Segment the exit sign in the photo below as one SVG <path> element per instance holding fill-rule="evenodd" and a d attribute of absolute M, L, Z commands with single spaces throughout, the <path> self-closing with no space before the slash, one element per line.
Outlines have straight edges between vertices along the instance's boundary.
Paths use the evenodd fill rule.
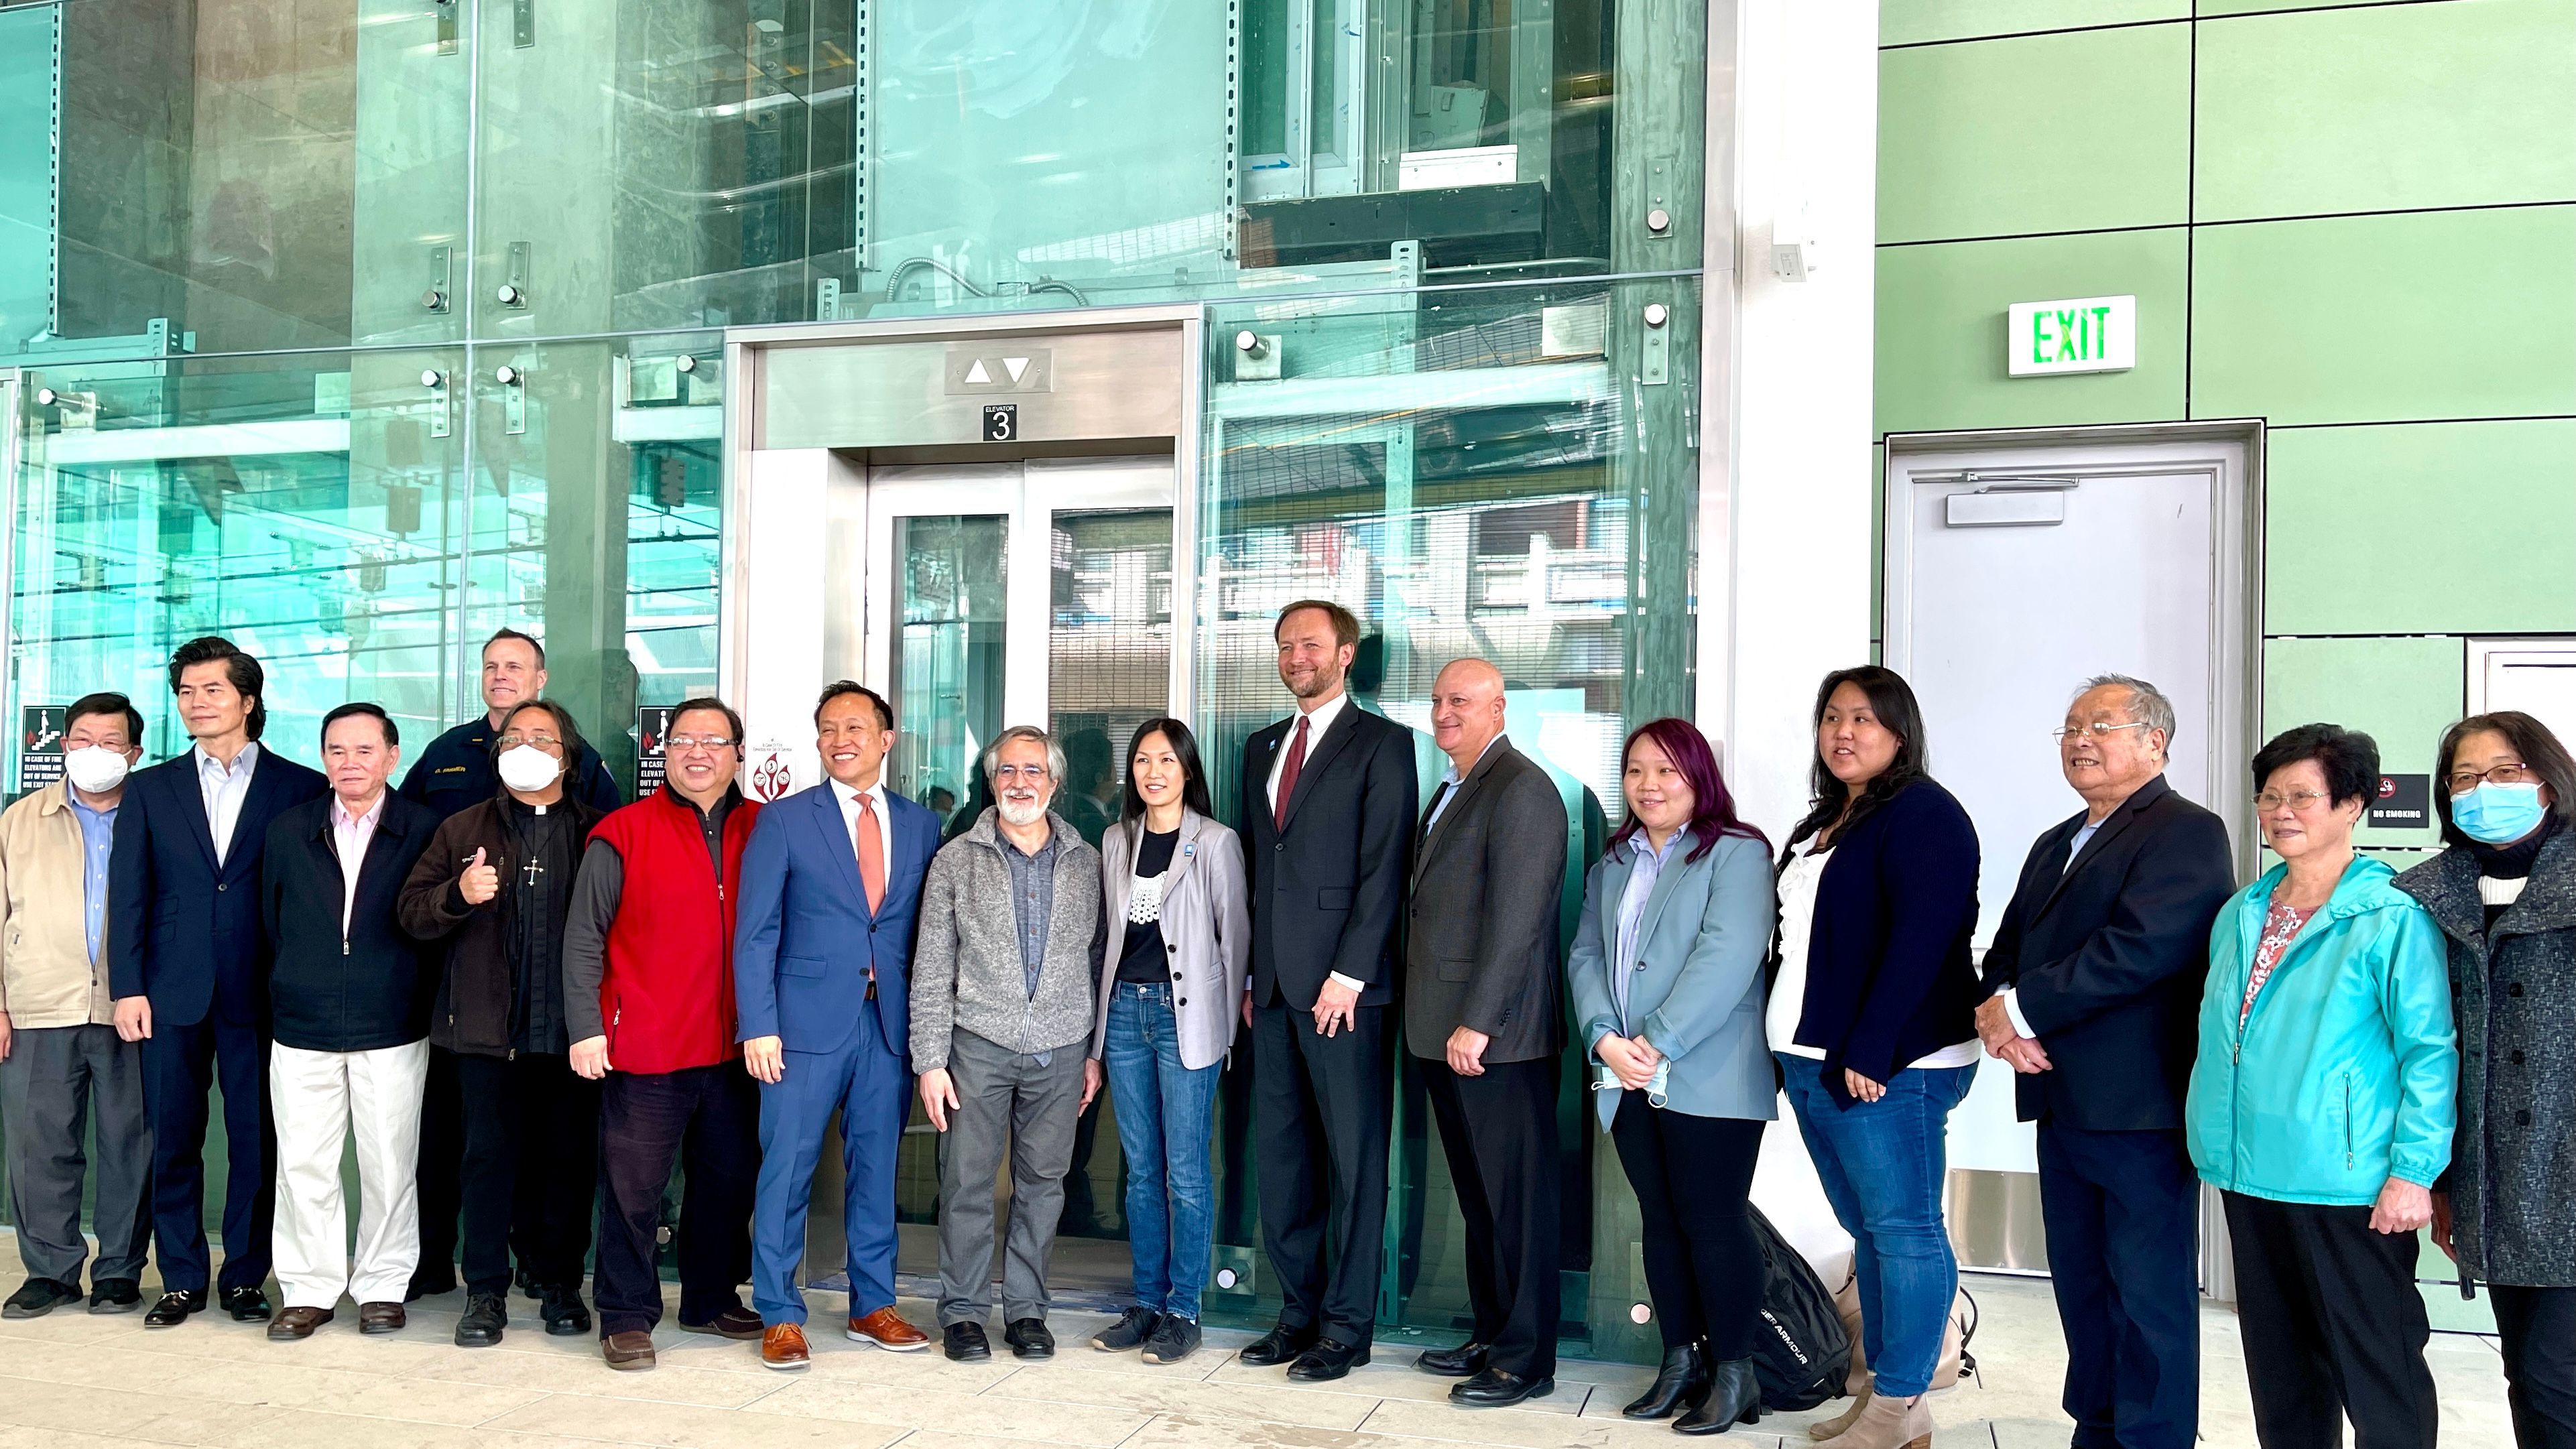
<path fill-rule="evenodd" d="M 2133 370 L 2136 348 L 2136 297 L 2128 295 L 2011 304 L 2009 311 L 2007 358 L 2009 375 L 2022 376 Z"/>

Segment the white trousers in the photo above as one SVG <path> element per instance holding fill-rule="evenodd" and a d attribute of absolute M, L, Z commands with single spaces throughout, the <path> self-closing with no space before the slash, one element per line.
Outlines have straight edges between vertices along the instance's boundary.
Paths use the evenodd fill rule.
<path fill-rule="evenodd" d="M 316 1052 L 273 1043 L 270 1082 L 278 1159 L 273 1259 L 286 1306 L 332 1309 L 345 1291 L 359 1302 L 402 1302 L 420 1254 L 415 1170 L 429 1044 L 425 1042 L 362 1052 Z M 341 1173 L 344 1142 L 353 1134 L 361 1188 L 354 1270 L 349 1255 Z"/>

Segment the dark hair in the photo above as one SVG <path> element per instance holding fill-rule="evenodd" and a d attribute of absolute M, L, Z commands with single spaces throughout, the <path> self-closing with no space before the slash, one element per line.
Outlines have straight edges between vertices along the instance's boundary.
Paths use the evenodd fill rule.
<path fill-rule="evenodd" d="M 2562 827 L 2576 821 L 2576 762 L 2550 729 L 2539 719 L 2520 711 L 2498 711 L 2466 717 L 2449 727 L 2442 736 L 2433 775 L 2435 798 L 2445 842 L 2464 847 L 2472 842 L 2453 822 L 2447 778 L 2460 742 L 2470 734 L 2489 731 L 2501 734 L 2551 792 L 2551 813 Z"/>
<path fill-rule="evenodd" d="M 563 756 L 568 772 L 585 745 L 577 723 L 567 707 L 553 700 L 535 699 L 516 704 L 503 719 L 503 731 L 506 732 L 519 713 L 534 710 L 546 711 L 554 722 L 563 747 Z M 492 741 L 491 751 L 496 760 L 502 751 L 497 732 Z"/>
<path fill-rule="evenodd" d="M 329 730 L 333 724 L 346 718 L 361 716 L 371 717 L 379 723 L 385 745 L 399 747 L 399 731 L 392 718 L 381 706 L 371 702 L 355 701 L 336 706 L 323 717 L 317 738 L 326 745 Z"/>
<path fill-rule="evenodd" d="M 1700 731 L 1686 720 L 1666 716 L 1641 725 L 1627 737 L 1620 760 L 1623 779 L 1630 754 L 1640 739 L 1650 739 L 1669 757 L 1695 794 L 1692 815 L 1686 826 L 1698 837 L 1684 861 L 1696 861 L 1709 852 L 1721 837 L 1736 836 L 1760 842 L 1768 855 L 1768 841 L 1761 831 L 1739 818 L 1712 751 Z M 1617 850 L 1644 828 L 1631 810 L 1625 823 L 1611 837 L 1608 848 Z"/>
<path fill-rule="evenodd" d="M 1166 738 L 1186 777 L 1182 796 L 1185 807 L 1207 817 L 1214 814 L 1195 738 L 1184 721 L 1166 717 L 1146 720 L 1135 731 L 1125 758 L 1127 766 L 1123 786 L 1122 818 L 1141 819 L 1147 809 L 1134 781 L 1134 760 L 1148 734 L 1162 733 Z"/>
<path fill-rule="evenodd" d="M 537 667 L 541 670 L 545 668 L 545 653 L 542 643 L 533 636 L 515 629 L 505 627 L 496 631 L 485 643 L 481 652 L 486 654 L 493 645 L 510 639 L 526 643 L 535 654 Z"/>
<path fill-rule="evenodd" d="M 849 695 L 863 696 L 871 702 L 879 714 L 882 728 L 892 729 L 894 721 L 890 703 L 876 691 L 849 679 L 840 679 L 826 685 L 818 698 L 814 713 L 815 724 L 819 730 L 824 707 L 836 698 Z"/>
<path fill-rule="evenodd" d="M 97 692 L 81 697 L 68 707 L 64 720 L 66 731 L 74 721 L 88 716 L 118 714 L 122 716 L 127 732 L 129 746 L 140 746 L 145 721 L 126 695 L 116 692 Z"/>
<path fill-rule="evenodd" d="M 673 707 L 669 716 L 669 727 L 676 728 L 678 720 L 687 713 L 705 711 L 718 712 L 725 718 L 739 755 L 747 748 L 744 738 L 744 726 L 740 716 L 733 708 L 714 696 L 700 696 L 688 699 Z"/>
<path fill-rule="evenodd" d="M 2381 776 L 2378 747 L 2370 735 L 2327 723 L 2310 723 L 2280 733 L 2262 747 L 2254 756 L 2251 768 L 2254 791 L 2260 793 L 2274 772 L 2309 759 L 2317 762 L 2326 779 L 2330 806 L 2357 799 L 2367 802 L 2376 798 Z"/>
<path fill-rule="evenodd" d="M 223 662 L 231 688 L 253 701 L 246 724 L 247 739 L 260 740 L 266 723 L 263 668 L 257 660 L 220 636 L 203 636 L 181 645 L 171 658 L 168 672 L 171 687 L 175 695 L 186 668 L 208 663 Z"/>
<path fill-rule="evenodd" d="M 1315 610 L 1324 612 L 1331 622 L 1337 646 L 1355 646 L 1359 640 L 1360 630 L 1359 621 L 1350 610 L 1337 603 L 1318 599 L 1304 599 L 1292 603 L 1280 610 L 1274 621 L 1274 643 L 1279 628 L 1287 618 L 1300 611 Z"/>
<path fill-rule="evenodd" d="M 1928 778 L 1928 750 L 1920 708 L 1910 685 L 1898 673 L 1875 664 L 1836 670 L 1825 677 L 1818 690 L 1811 719 L 1811 733 L 1818 728 L 1833 695 L 1845 682 L 1861 688 L 1880 724 L 1898 737 L 1898 750 L 1888 769 L 1868 783 L 1858 801 L 1852 803 L 1847 825 L 1855 824 L 1911 784 Z M 1844 783 L 1832 774 L 1819 750 L 1811 768 L 1812 808 L 1789 835 L 1789 849 L 1842 818 L 1849 795 Z"/>

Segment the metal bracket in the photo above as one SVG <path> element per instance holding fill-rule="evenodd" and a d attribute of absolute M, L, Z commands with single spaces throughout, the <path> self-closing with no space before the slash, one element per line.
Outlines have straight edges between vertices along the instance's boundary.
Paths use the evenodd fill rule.
<path fill-rule="evenodd" d="M 451 311 L 451 290 L 452 272 L 451 247 L 444 245 L 429 247 L 428 285 L 421 298 L 421 303 L 426 311 L 436 314 L 445 314 Z"/>
<path fill-rule="evenodd" d="M 495 381 L 500 385 L 505 434 L 516 435 L 526 433 L 526 371 L 522 365 L 504 364 L 495 370 Z"/>
<path fill-rule="evenodd" d="M 514 309 L 525 309 L 529 304 L 528 287 L 532 245 L 525 241 L 515 241 L 507 245 L 504 280 L 496 294 L 501 305 Z"/>
<path fill-rule="evenodd" d="M 452 55 L 460 53 L 458 15 L 461 0 L 435 0 L 435 54 Z"/>
<path fill-rule="evenodd" d="M 534 0 L 513 0 L 513 44 L 515 48 L 531 48 L 535 43 Z"/>
<path fill-rule="evenodd" d="M 446 438 L 452 435 L 453 400 L 452 373 L 434 368 L 422 371 L 420 382 L 429 397 L 429 433 L 432 438 Z"/>
<path fill-rule="evenodd" d="M 1650 386 L 1668 384 L 1670 379 L 1671 339 L 1670 310 L 1663 302 L 1649 302 L 1642 310 L 1643 334 L 1640 361 L 1640 385 Z"/>
<path fill-rule="evenodd" d="M 825 277 L 817 280 L 815 318 L 819 321 L 833 321 L 840 320 L 839 306 L 842 282 L 836 277 Z"/>

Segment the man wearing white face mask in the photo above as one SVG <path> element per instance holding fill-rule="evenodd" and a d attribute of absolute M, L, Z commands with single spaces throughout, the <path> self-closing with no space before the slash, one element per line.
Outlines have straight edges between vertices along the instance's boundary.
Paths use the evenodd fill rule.
<path fill-rule="evenodd" d="M 579 1293 L 595 1191 L 600 1087 L 572 1072 L 561 960 L 569 900 L 585 839 L 605 813 L 566 790 L 572 767 L 586 750 L 569 709 L 539 699 L 510 710 L 490 746 L 500 785 L 491 797 L 447 818 L 413 870 L 399 904 L 404 929 L 420 940 L 444 943 L 445 958 L 431 1018 L 430 1041 L 455 1059 L 463 1110 L 461 1197 L 466 1308 L 454 1333 L 459 1347 L 492 1347 L 504 1336 L 515 1245 L 520 1273 L 537 1286 L 546 1332 L 563 1337 L 591 1331 L 591 1316 Z"/>
<path fill-rule="evenodd" d="M 152 1139 L 143 1091 L 141 1046 L 118 1038 L 103 951 L 112 834 L 127 771 L 140 755 L 141 718 L 125 695 L 99 692 L 70 706 L 63 740 L 66 779 L 42 787 L 0 813 L 0 1018 L 0 1136 L 4 1136 L 19 1252 L 30 1276 L 0 1310 L 9 1319 L 36 1317 L 80 1298 L 80 1271 L 88 1250 L 80 1227 L 87 1149 L 85 1123 L 94 1123 L 97 1141 L 95 1226 L 100 1247 L 92 1268 L 91 1313 L 136 1309 L 149 1229 L 146 1205 Z"/>

